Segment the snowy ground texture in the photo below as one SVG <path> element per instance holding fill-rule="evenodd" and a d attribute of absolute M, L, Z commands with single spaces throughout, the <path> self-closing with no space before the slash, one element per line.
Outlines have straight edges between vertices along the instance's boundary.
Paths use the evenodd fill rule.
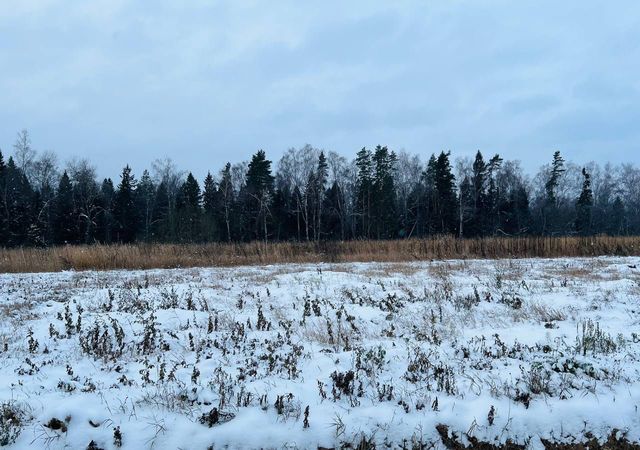
<path fill-rule="evenodd" d="M 640 439 L 640 268 L 640 258 L 589 258 L 545 260 L 451 261 L 398 264 L 335 264 L 203 269 L 0 275 L 0 443 L 12 448 L 131 449 L 305 448 L 357 446 L 384 448 L 444 448 L 447 435 L 463 444 L 476 441 L 521 444 L 529 448 L 542 448 L 544 441 L 573 442 L 617 436 L 636 442 Z"/>

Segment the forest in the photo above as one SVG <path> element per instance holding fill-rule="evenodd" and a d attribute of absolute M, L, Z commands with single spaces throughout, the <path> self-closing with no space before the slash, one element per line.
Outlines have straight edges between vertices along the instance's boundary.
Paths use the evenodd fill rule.
<path fill-rule="evenodd" d="M 460 237 L 630 235 L 640 235 L 640 169 L 631 164 L 611 165 L 592 162 L 582 167 L 564 159 L 560 151 L 551 151 L 547 162 L 534 174 L 526 174 L 517 161 L 503 159 L 498 155 L 485 156 L 479 150 L 474 158 L 453 158 L 450 152 L 431 154 L 425 162 L 419 156 L 381 146 L 370 149 L 362 148 L 351 161 L 335 152 L 318 149 L 310 145 L 288 149 L 278 161 L 270 161 L 264 150 L 258 150 L 250 160 L 233 164 L 221 162 L 222 170 L 209 172 L 201 182 L 168 159 L 156 159 L 137 176 L 128 164 L 117 178 L 98 179 L 96 167 L 87 159 L 75 159 L 62 166 L 53 152 L 34 150 L 28 131 L 20 131 L 10 155 L 0 154 L 0 247 L 39 247 L 72 244 L 155 242 L 160 243 L 189 243 L 271 241 L 311 241 L 367 239 L 398 239 L 448 235 Z"/>

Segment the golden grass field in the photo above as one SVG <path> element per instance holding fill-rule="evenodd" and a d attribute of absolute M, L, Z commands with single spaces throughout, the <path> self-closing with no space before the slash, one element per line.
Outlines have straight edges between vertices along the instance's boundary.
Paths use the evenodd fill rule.
<path fill-rule="evenodd" d="M 267 243 L 262 242 L 240 243 L 99 245 L 0 249 L 0 272 L 8 273 L 31 272 L 53 272 L 65 270 L 78 270 L 143 269 L 189 267 L 254 265 L 289 263 L 337 262 L 396 262 L 438 259 L 495 259 L 504 258 L 606 256 L 640 256 L 640 237 L 620 237 L 596 236 L 592 237 L 536 237 L 461 239 L 450 237 L 437 237 L 425 239 L 391 240 L 381 241 L 367 240 L 293 243 L 289 242 Z"/>

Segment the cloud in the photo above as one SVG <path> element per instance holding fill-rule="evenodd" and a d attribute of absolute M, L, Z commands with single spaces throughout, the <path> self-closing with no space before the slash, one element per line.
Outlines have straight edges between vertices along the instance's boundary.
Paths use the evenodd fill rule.
<path fill-rule="evenodd" d="M 0 147 L 9 148 L 18 129 L 30 128 L 36 146 L 55 149 L 63 159 L 75 154 L 93 159 L 103 173 L 113 175 L 127 162 L 140 172 L 154 158 L 168 154 L 185 167 L 216 170 L 226 161 L 244 159 L 260 147 L 276 160 L 284 149 L 307 142 L 351 155 L 364 145 L 387 144 L 426 156 L 446 148 L 463 157 L 480 149 L 523 161 L 524 166 L 533 171 L 557 147 L 579 157 L 581 148 L 596 160 L 612 157 L 611 146 L 627 153 L 613 157 L 639 163 L 637 123 L 640 86 L 640 4 L 627 0 L 610 5 L 574 1 L 562 2 L 457 1 L 447 2 L 271 2 L 91 0 L 8 0 L 0 6 L 0 31 L 11 39 L 0 39 L 0 90 L 5 106 L 0 112 Z"/>

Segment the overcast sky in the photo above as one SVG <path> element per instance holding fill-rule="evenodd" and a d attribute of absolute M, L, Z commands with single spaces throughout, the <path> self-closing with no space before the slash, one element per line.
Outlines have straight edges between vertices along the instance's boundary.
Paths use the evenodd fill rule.
<path fill-rule="evenodd" d="M 238 162 L 261 148 L 276 161 L 285 149 L 307 143 L 352 157 L 361 146 L 387 145 L 426 157 L 433 152 L 450 149 L 456 157 L 471 155 L 478 149 L 522 161 L 527 171 L 534 171 L 558 150 L 579 164 L 590 160 L 640 163 L 640 1 L 601 1 L 365 1 L 357 2 L 153 0 L 1 0 L 0 11 L 0 148 L 9 155 L 18 129 L 29 129 L 35 149 L 56 151 L 63 162 L 73 156 L 89 157 L 99 168 L 99 174 L 116 177 L 126 162 L 139 174 L 156 157 L 171 156 L 182 169 L 191 169 L 200 177 L 209 169 L 217 172 L 226 161 Z"/>

